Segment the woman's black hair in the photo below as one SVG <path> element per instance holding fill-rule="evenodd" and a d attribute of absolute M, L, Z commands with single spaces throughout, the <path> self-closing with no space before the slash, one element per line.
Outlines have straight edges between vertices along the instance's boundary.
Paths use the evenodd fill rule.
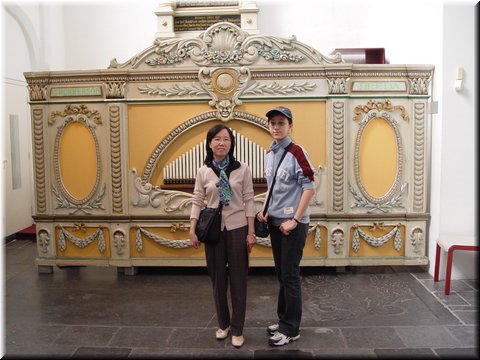
<path fill-rule="evenodd" d="M 225 129 L 228 131 L 231 142 L 230 149 L 228 155 L 231 164 L 235 161 L 234 153 L 235 145 L 235 139 L 232 130 L 228 127 L 222 124 L 217 124 L 210 128 L 206 136 L 206 155 L 205 159 L 204 164 L 208 166 L 212 164 L 213 158 L 213 152 L 209 145 L 214 137 L 221 131 Z"/>

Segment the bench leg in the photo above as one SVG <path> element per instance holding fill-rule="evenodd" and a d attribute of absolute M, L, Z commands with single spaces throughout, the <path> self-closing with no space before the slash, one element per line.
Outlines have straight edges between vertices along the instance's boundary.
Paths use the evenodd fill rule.
<path fill-rule="evenodd" d="M 437 243 L 436 248 L 435 264 L 434 269 L 434 280 L 436 283 L 439 279 L 439 274 L 440 260 L 441 252 L 441 248 Z"/>
<path fill-rule="evenodd" d="M 447 253 L 447 263 L 446 268 L 445 283 L 445 287 L 444 291 L 445 295 L 449 295 L 450 291 L 451 275 L 453 257 L 453 253 L 455 249 L 455 246 L 451 246 L 453 247 L 450 247 Z"/>

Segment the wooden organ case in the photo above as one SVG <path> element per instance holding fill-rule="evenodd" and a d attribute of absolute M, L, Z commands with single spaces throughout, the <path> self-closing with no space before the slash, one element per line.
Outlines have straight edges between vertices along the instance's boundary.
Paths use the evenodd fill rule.
<path fill-rule="evenodd" d="M 201 266 L 205 264 L 203 247 L 197 251 L 189 245 L 188 232 L 193 185 L 197 170 L 203 163 L 206 131 L 215 123 L 225 123 L 234 130 L 237 141 L 237 157 L 251 166 L 254 175 L 257 209 L 262 207 L 266 190 L 263 178 L 263 156 L 271 141 L 265 116 L 268 110 L 278 105 L 289 107 L 293 113 L 293 140 L 304 146 L 317 170 L 315 181 L 316 194 L 310 205 L 312 213 L 302 266 L 423 265 L 429 263 L 425 253 L 428 236 L 429 152 L 430 147 L 428 102 L 431 95 L 432 65 L 346 64 L 340 55 L 326 56 L 297 40 L 249 33 L 229 21 L 213 24 L 199 35 L 179 38 L 157 39 L 153 45 L 121 64 L 113 59 L 108 70 L 37 72 L 25 73 L 30 99 L 34 161 L 35 199 L 34 219 L 37 231 L 37 264 L 39 272 L 51 272 L 55 265 L 80 265 L 113 266 L 132 275 L 141 266 Z M 251 266 L 273 266 L 269 238 L 259 238 L 251 254 Z"/>

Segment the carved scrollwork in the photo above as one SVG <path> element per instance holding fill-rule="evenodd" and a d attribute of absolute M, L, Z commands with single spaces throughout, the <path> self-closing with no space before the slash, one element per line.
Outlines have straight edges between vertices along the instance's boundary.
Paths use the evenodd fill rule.
<path fill-rule="evenodd" d="M 407 188 L 407 184 L 400 185 L 403 173 L 403 147 L 398 124 L 395 119 L 391 117 L 388 111 L 392 111 L 397 109 L 404 112 L 403 106 L 393 106 L 390 101 L 386 101 L 385 104 L 369 101 L 367 105 L 363 106 L 357 106 L 355 120 L 362 111 L 368 112 L 360 122 L 356 137 L 354 152 L 354 174 L 357 185 L 363 197 L 363 199 L 350 184 L 350 190 L 356 201 L 353 206 L 370 208 L 369 212 L 375 209 L 377 209 L 385 212 L 387 208 L 396 207 L 403 207 L 400 201 L 402 195 Z M 393 131 L 396 150 L 396 165 L 395 178 L 392 185 L 386 194 L 379 197 L 371 195 L 367 190 L 360 175 L 360 145 L 364 131 L 372 119 L 380 119 L 387 122 Z M 401 117 L 408 118 L 404 113 Z"/>
<path fill-rule="evenodd" d="M 157 186 L 155 186 L 139 177 L 135 168 L 132 170 L 134 185 L 138 196 L 138 200 L 132 203 L 135 207 L 144 207 L 151 206 L 154 208 L 160 208 L 168 213 L 185 210 L 189 205 L 190 207 L 193 200 L 193 195 L 187 192 L 164 190 Z"/>
<path fill-rule="evenodd" d="M 241 66 L 254 64 L 260 57 L 267 61 L 280 62 L 300 62 L 307 58 L 318 64 L 343 62 L 340 52 L 331 57 L 320 54 L 314 49 L 298 41 L 294 37 L 287 39 L 277 37 L 257 35 L 251 35 L 232 23 L 222 22 L 213 25 L 197 37 L 193 38 L 156 39 L 154 45 L 123 64 L 119 64 L 114 58 L 110 64 L 110 68 L 123 68 L 128 67 L 135 68 L 144 63 L 150 66 L 156 66 L 177 65 L 189 59 L 195 64 L 199 66 L 225 65 L 229 66 L 234 65 Z"/>
<path fill-rule="evenodd" d="M 234 107 L 243 103 L 239 98 L 240 95 L 245 88 L 247 83 L 250 78 L 250 70 L 246 67 L 241 67 L 240 69 L 228 68 L 213 69 L 211 68 L 200 68 L 198 75 L 201 86 L 209 93 L 212 99 L 209 102 L 209 106 L 216 107 L 217 111 L 216 117 L 220 120 L 225 121 L 233 119 L 234 115 Z"/>
<path fill-rule="evenodd" d="M 101 117 L 100 113 L 96 110 L 90 110 L 87 106 L 83 104 L 77 105 L 72 105 L 70 104 L 65 106 L 64 111 L 53 111 L 50 116 L 48 123 L 51 127 L 59 117 L 64 119 L 85 118 L 85 117 L 89 120 L 93 121 L 93 123 L 97 125 L 101 125 L 102 123 Z M 94 129 L 96 127 L 91 123 L 90 127 Z"/>
<path fill-rule="evenodd" d="M 405 110 L 404 106 L 400 105 L 392 105 L 391 99 L 387 99 L 383 102 L 378 102 L 372 99 L 367 102 L 367 105 L 360 105 L 355 107 L 354 110 L 355 115 L 353 120 L 358 121 L 363 115 L 363 113 L 367 114 L 373 110 L 392 112 L 399 109 L 401 117 L 406 121 L 409 121 L 409 117 Z"/>
<path fill-rule="evenodd" d="M 102 203 L 102 199 L 105 195 L 106 183 L 100 188 L 101 163 L 99 142 L 95 132 L 96 124 L 102 124 L 101 118 L 98 111 L 91 111 L 84 105 L 67 105 L 63 112 L 57 111 L 53 111 L 50 116 L 49 125 L 53 125 L 58 117 L 63 118 L 63 123 L 59 124 L 54 146 L 54 160 L 56 187 L 52 184 L 52 190 L 58 202 L 58 208 L 63 208 L 74 209 L 72 214 L 78 211 L 82 211 L 88 214 L 88 210 L 95 209 L 100 209 L 104 210 Z M 72 123 L 78 123 L 85 127 L 92 137 L 95 149 L 96 165 L 96 175 L 94 184 L 90 192 L 84 198 L 78 199 L 71 195 L 64 185 L 61 174 L 60 163 L 60 144 L 66 127 Z"/>

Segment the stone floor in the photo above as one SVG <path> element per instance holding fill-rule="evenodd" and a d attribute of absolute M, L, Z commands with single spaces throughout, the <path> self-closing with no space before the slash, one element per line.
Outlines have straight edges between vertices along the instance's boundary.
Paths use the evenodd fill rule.
<path fill-rule="evenodd" d="M 125 275 L 114 268 L 96 267 L 55 267 L 53 274 L 39 274 L 35 265 L 35 243 L 27 240 L 15 240 L 4 245 L 5 278 L 4 283 L 5 309 L 4 342 L 5 358 L 248 358 L 252 359 L 287 358 L 478 358 L 477 328 L 478 324 L 478 280 L 453 280 L 450 296 L 443 295 L 444 281 L 434 283 L 432 277 L 420 267 L 348 267 L 344 268 L 308 267 L 302 269 L 304 307 L 300 340 L 279 348 L 269 346 L 265 327 L 275 321 L 277 282 L 272 268 L 251 268 L 249 277 L 247 315 L 244 332 L 246 343 L 241 349 L 233 348 L 229 340 L 217 341 L 214 337 L 216 322 L 209 279 L 203 267 L 185 268 L 144 267 L 134 276 Z"/>

